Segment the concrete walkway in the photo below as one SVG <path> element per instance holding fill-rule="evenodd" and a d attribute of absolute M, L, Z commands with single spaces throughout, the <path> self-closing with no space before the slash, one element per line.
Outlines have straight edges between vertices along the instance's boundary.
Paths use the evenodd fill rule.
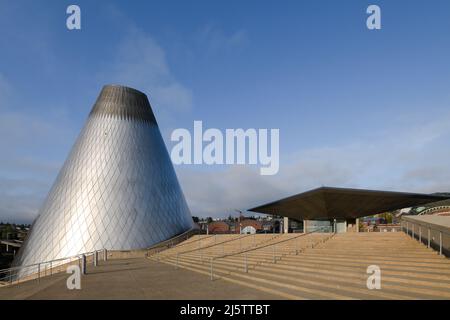
<path fill-rule="evenodd" d="M 43 278 L 39 284 L 34 280 L 10 287 L 0 288 L 0 299 L 165 299 L 280 299 L 280 297 L 218 279 L 211 281 L 208 276 L 184 269 L 177 269 L 166 264 L 152 261 L 148 259 L 126 259 L 124 260 L 110 260 L 106 262 L 101 261 L 99 267 L 88 266 L 88 274 L 82 277 L 81 290 L 68 290 L 65 283 L 70 274 L 61 273 L 50 277 Z"/>

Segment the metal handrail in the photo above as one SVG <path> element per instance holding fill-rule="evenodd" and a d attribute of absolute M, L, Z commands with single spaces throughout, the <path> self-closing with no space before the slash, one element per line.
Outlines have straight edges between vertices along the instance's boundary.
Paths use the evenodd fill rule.
<path fill-rule="evenodd" d="M 7 272 L 5 271 L 10 271 L 27 268 L 34 267 L 40 265 L 49 264 L 55 262 L 66 260 L 81 256 L 83 254 L 79 254 L 79 255 L 56 259 L 48 261 L 38 263 L 27 265 L 12 267 L 5 269 L 0 269 L 0 273 Z"/>
<path fill-rule="evenodd" d="M 146 251 L 146 257 L 147 257 L 158 254 L 159 252 L 163 251 L 167 248 L 169 248 L 173 247 L 177 245 L 184 240 L 182 239 L 184 238 L 189 239 L 190 234 L 195 235 L 193 232 L 197 232 L 198 235 L 200 231 L 201 230 L 194 228 L 192 228 L 187 231 L 172 238 L 166 240 L 162 242 L 145 249 Z M 201 239 L 193 241 L 188 243 L 194 243 L 203 239 Z M 150 251 L 155 251 L 151 254 Z M 204 239 L 208 238 L 210 237 L 206 237 Z M 173 244 L 175 243 L 173 242 L 177 242 L 178 243 Z M 177 241 L 179 240 L 182 240 L 178 242 Z"/>
<path fill-rule="evenodd" d="M 328 228 L 326 227 L 321 227 L 317 229 L 316 230 L 305 233 L 300 234 L 297 236 L 287 239 L 282 240 L 275 243 L 266 244 L 261 246 L 257 246 L 252 248 L 251 247 L 237 252 L 226 254 L 216 257 L 213 258 L 214 260 L 223 258 L 249 252 L 254 251 L 273 246 L 278 245 L 278 244 L 290 241 L 318 232 L 324 230 L 321 228 Z"/>
<path fill-rule="evenodd" d="M 195 231 L 201 231 L 198 229 L 192 228 L 176 236 L 158 243 L 154 245 L 147 248 L 146 249 L 146 250 L 150 250 L 155 249 L 160 247 L 164 247 L 167 244 L 169 244 L 178 239 L 186 237 L 191 233 Z"/>
<path fill-rule="evenodd" d="M 423 210 L 418 213 L 418 216 L 427 215 L 429 213 L 443 209 L 450 209 L 450 205 L 443 205 L 441 206 L 434 207 L 428 208 Z"/>
<path fill-rule="evenodd" d="M 281 235 L 277 234 L 269 240 L 261 242 L 263 245 L 260 243 L 253 247 L 247 248 L 240 250 L 236 252 L 230 253 L 215 257 L 210 257 L 210 271 L 211 281 L 214 278 L 213 273 L 213 265 L 214 261 L 227 257 L 236 255 L 245 254 L 245 272 L 248 272 L 247 253 L 253 251 L 259 250 L 273 246 L 274 250 L 274 262 L 276 261 L 275 256 L 275 246 L 285 242 L 292 241 L 299 238 L 315 233 L 321 232 L 327 230 L 333 230 L 333 231 L 327 233 L 332 233 L 331 237 L 326 240 L 329 240 L 336 232 L 329 227 L 321 227 L 309 232 L 297 235 L 297 236 L 272 243 L 267 244 L 266 242 L 268 242 Z M 178 270 L 178 262 L 179 256 L 185 254 L 198 251 L 216 246 L 222 244 L 243 239 L 250 236 L 254 236 L 254 234 L 248 234 L 243 236 L 228 240 L 217 243 L 200 248 L 175 253 L 164 258 L 168 258 L 176 256 L 176 267 Z M 320 243 L 324 242 L 323 238 Z M 296 249 L 296 254 L 298 252 Z M 203 264 L 203 257 L 202 262 Z"/>
<path fill-rule="evenodd" d="M 82 253 L 75 255 L 63 258 L 60 258 L 52 260 L 42 262 L 28 265 L 12 267 L 5 269 L 0 269 L 0 272 L 7 271 L 11 271 L 13 270 L 27 268 L 45 264 L 66 260 L 75 258 L 79 258 L 83 255 L 88 256 L 95 254 L 95 252 L 101 252 L 105 249 L 100 249 L 102 250 L 98 250 Z"/>
<path fill-rule="evenodd" d="M 214 235 L 208 235 L 208 236 L 200 238 L 200 237 L 197 239 L 193 241 L 189 242 L 185 243 L 187 242 L 185 242 L 175 245 L 178 247 L 184 246 L 187 245 L 196 243 L 200 241 L 214 237 Z"/>
<path fill-rule="evenodd" d="M 218 259 L 229 256 L 236 255 L 250 251 L 257 250 L 288 241 L 290 241 L 304 236 L 324 230 L 325 227 L 320 227 L 312 232 L 303 233 L 289 239 L 282 240 L 272 244 L 268 244 L 261 246 L 256 246 L 252 248 L 246 248 L 246 249 L 216 257 L 213 259 Z M 175 253 L 166 257 L 169 258 L 174 256 L 178 256 L 196 251 L 210 248 L 216 246 L 235 241 L 240 240 L 247 237 L 254 236 L 254 234 L 246 234 L 246 235 L 228 240 L 216 243 L 203 247 Z M 275 238 L 280 236 L 280 234 L 273 234 L 276 235 L 267 241 L 273 240 Z M 195 242 L 190 242 L 193 243 Z"/>
<path fill-rule="evenodd" d="M 438 247 L 439 245 L 439 255 L 443 255 L 443 243 L 442 234 L 450 235 L 450 232 L 445 231 L 437 228 L 425 222 L 419 221 L 410 221 L 406 220 L 401 222 L 401 228 L 406 234 L 406 235 L 410 236 L 414 239 L 416 239 L 416 235 L 418 236 L 417 239 L 420 243 L 424 243 L 422 240 L 422 235 L 421 228 L 419 228 L 419 233 L 415 233 L 415 232 L 414 228 L 410 229 L 409 224 L 413 225 L 411 226 L 418 225 L 426 229 L 428 229 L 427 242 L 427 248 L 431 248 L 434 249 L 432 245 L 431 246 L 430 231 L 432 230 L 438 232 L 440 237 Z M 409 231 L 411 231 L 411 235 L 410 233 Z M 406 228 L 405 226 L 406 223 Z"/>
<path fill-rule="evenodd" d="M 50 276 L 53 275 L 53 268 L 59 267 L 65 264 L 65 263 L 54 265 L 55 263 L 68 260 L 67 263 L 71 263 L 75 260 L 80 260 L 83 256 L 87 257 L 88 256 L 94 255 L 99 252 L 105 252 L 106 255 L 106 249 L 102 249 L 100 250 L 90 251 L 67 257 L 55 259 L 47 261 L 32 264 L 28 265 L 17 266 L 4 269 L 0 269 L 0 274 L 9 274 L 9 283 L 13 283 L 12 279 L 13 271 L 28 269 L 37 267 L 37 272 L 31 272 L 25 276 L 32 276 L 36 274 L 38 281 L 40 280 L 42 271 L 40 270 L 40 266 L 50 265 Z M 17 280 L 18 284 L 20 281 L 20 276 Z M 43 277 L 47 276 L 45 273 Z M 104 259 L 108 258 L 105 256 Z M 47 270 L 45 267 L 45 272 Z M 6 275 L 3 279 L 7 277 Z M 28 280 L 33 280 L 32 278 Z"/>
<path fill-rule="evenodd" d="M 188 251 L 179 252 L 172 255 L 172 256 L 184 254 L 210 248 L 215 246 L 218 245 L 235 241 L 240 240 L 247 237 L 252 236 L 252 234 L 245 234 L 243 236 L 224 241 L 199 248 L 187 250 Z M 193 241 L 192 243 L 194 243 Z"/>
<path fill-rule="evenodd" d="M 430 229 L 435 231 L 442 232 L 444 234 L 450 235 L 450 232 L 448 231 L 446 231 L 440 230 L 435 227 L 433 229 L 433 226 L 428 224 L 425 222 L 416 222 L 408 221 L 404 220 L 406 221 L 402 221 L 402 223 L 407 223 L 412 224 L 419 225 L 425 228 L 430 228 Z M 404 224 L 401 224 L 401 228 L 406 228 L 402 225 Z"/>
<path fill-rule="evenodd" d="M 263 245 L 258 247 L 245 249 L 238 252 L 210 258 L 210 280 L 213 281 L 214 279 L 214 269 L 213 265 L 216 260 L 227 257 L 242 254 L 244 253 L 244 272 L 248 274 L 248 259 L 247 252 L 254 251 L 273 246 L 274 250 L 273 251 L 273 263 L 276 263 L 276 256 L 275 251 L 276 245 L 289 241 L 294 240 L 303 236 L 309 235 L 323 230 L 328 227 L 320 227 L 313 231 L 301 234 L 297 236 L 270 244 Z M 332 235 L 336 234 L 335 230 L 333 230 Z M 177 268 L 178 266 L 178 256 L 177 258 Z M 297 249 L 296 252 L 297 254 Z"/>

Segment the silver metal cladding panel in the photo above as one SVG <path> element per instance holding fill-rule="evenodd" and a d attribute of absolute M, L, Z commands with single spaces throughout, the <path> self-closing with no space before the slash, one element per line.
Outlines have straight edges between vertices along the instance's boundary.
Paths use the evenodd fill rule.
<path fill-rule="evenodd" d="M 171 161 L 145 94 L 149 114 L 142 115 L 142 106 L 137 111 L 125 104 L 131 99 L 126 95 L 144 95 L 134 89 L 118 86 L 106 86 L 103 90 L 47 197 L 31 229 L 30 233 L 15 260 L 14 265 L 27 265 L 75 255 L 105 248 L 111 250 L 120 250 L 144 248 L 167 239 L 192 228 L 193 224 L 191 216 L 179 184 Z M 111 94 L 119 96 L 115 103 L 111 103 Z M 101 95 L 107 95 L 109 99 L 102 100 Z"/>

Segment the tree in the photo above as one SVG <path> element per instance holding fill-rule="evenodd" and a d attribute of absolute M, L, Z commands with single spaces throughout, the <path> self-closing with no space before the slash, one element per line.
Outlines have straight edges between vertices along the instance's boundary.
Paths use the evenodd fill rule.
<path fill-rule="evenodd" d="M 3 239 L 14 239 L 16 235 L 16 231 L 14 227 L 10 224 L 5 224 L 2 229 L 1 232 L 0 237 Z"/>
<path fill-rule="evenodd" d="M 196 216 L 192 216 L 192 218 L 195 224 L 196 223 L 197 223 L 201 220 Z"/>

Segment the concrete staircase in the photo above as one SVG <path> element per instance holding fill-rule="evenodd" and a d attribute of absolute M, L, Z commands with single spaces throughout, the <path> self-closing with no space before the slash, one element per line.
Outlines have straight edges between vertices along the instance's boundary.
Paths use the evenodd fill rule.
<path fill-rule="evenodd" d="M 450 299 L 450 261 L 399 231 L 392 233 L 349 233 L 333 235 L 325 233 L 315 233 L 306 235 L 298 234 L 216 235 L 198 235 L 172 248 L 150 256 L 148 258 L 172 265 L 176 268 L 183 268 L 207 275 L 214 280 L 220 279 L 249 287 L 287 299 Z M 368 277 L 367 268 L 370 264 L 381 267 L 381 289 L 368 290 L 366 283 Z"/>

